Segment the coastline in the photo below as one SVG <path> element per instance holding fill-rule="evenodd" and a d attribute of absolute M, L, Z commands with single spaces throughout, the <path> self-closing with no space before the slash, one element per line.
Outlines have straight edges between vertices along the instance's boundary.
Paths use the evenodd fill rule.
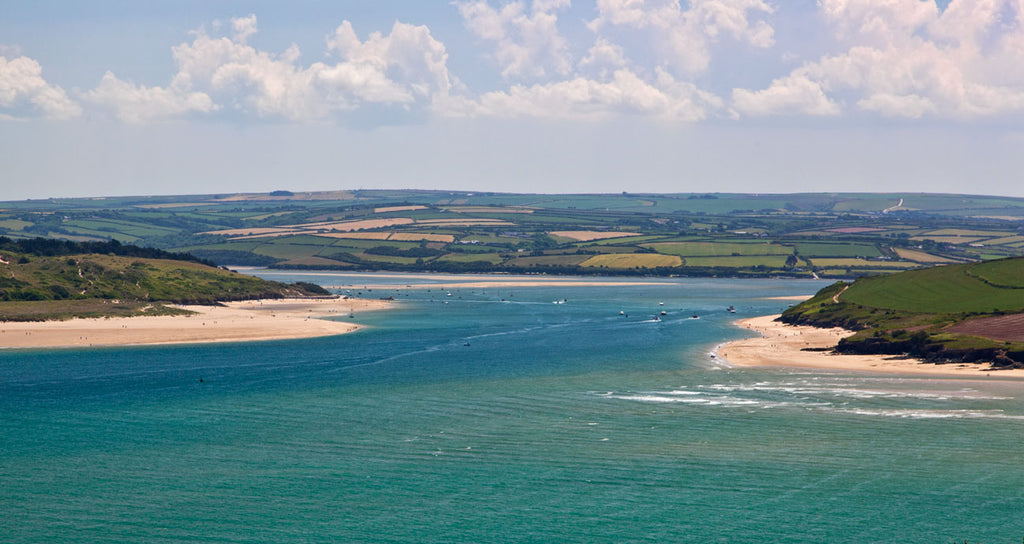
<path fill-rule="evenodd" d="M 394 303 L 385 300 L 338 299 L 284 299 L 226 302 L 219 306 L 180 305 L 176 306 L 196 313 L 182 316 L 148 316 L 77 319 L 58 321 L 0 323 L 0 348 L 17 349 L 122 346 L 259 341 L 318 337 L 348 333 L 361 328 L 357 323 L 321 319 L 332 316 L 347 316 L 351 313 L 384 309 Z"/>
<path fill-rule="evenodd" d="M 717 357 L 734 366 L 741 367 L 766 366 L 866 372 L 943 376 L 978 377 L 1024 377 L 1024 369 L 990 371 L 986 365 L 976 364 L 952 364 L 940 365 L 924 363 L 919 360 L 882 355 L 840 355 L 825 351 L 801 351 L 806 348 L 825 349 L 834 347 L 841 339 L 851 335 L 855 332 L 840 328 L 825 329 L 808 326 L 794 326 L 775 321 L 778 315 L 768 315 L 736 321 L 736 325 L 760 333 L 759 337 L 743 339 L 724 344 L 717 350 Z"/>
<path fill-rule="evenodd" d="M 363 284 L 353 285 L 329 284 L 324 287 L 331 289 L 347 289 L 394 290 L 399 288 L 407 290 L 411 289 L 424 290 L 489 289 L 500 289 L 530 287 L 606 287 L 652 285 L 652 282 L 626 281 L 605 282 L 558 280 L 553 281 L 547 280 L 525 280 L 521 281 L 483 281 L 439 283 L 418 283 L 399 286 L 392 284 Z M 663 285 L 673 285 L 665 281 Z"/>

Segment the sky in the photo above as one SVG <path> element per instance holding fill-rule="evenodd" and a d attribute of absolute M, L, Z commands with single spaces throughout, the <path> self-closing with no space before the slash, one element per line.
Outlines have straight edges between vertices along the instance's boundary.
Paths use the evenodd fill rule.
<path fill-rule="evenodd" d="M 549 193 L 584 192 L 939 192 L 1024 196 L 1024 0 L 498 0 L 84 1 L 41 0 L 0 3 L 0 200 L 71 197 L 390 188 Z"/>

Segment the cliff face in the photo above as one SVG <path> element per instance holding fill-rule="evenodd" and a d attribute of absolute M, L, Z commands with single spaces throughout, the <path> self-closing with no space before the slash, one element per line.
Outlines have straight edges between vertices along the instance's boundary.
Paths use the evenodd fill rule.
<path fill-rule="evenodd" d="M 987 363 L 996 369 L 1024 368 L 1024 350 L 1012 350 L 996 347 L 979 347 L 963 349 L 949 348 L 939 341 L 935 341 L 931 335 L 919 330 L 908 338 L 895 338 L 883 336 L 858 339 L 842 339 L 834 351 L 844 354 L 879 354 L 911 357 L 930 363 L 938 364 Z"/>

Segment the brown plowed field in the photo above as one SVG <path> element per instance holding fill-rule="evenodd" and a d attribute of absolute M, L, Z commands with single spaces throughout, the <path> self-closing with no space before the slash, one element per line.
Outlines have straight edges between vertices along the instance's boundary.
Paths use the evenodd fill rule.
<path fill-rule="evenodd" d="M 974 319 L 962 322 L 946 330 L 950 332 L 965 334 L 987 338 L 999 341 L 1024 342 L 1024 314 L 1013 314 L 1009 315 Z"/>

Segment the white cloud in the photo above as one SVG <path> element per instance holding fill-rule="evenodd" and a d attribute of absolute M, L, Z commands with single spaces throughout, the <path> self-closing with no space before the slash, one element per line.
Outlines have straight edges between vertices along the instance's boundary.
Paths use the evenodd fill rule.
<path fill-rule="evenodd" d="M 407 109 L 415 106 L 427 108 L 448 95 L 453 85 L 447 67 L 447 53 L 443 44 L 434 39 L 427 28 L 396 22 L 388 35 L 373 33 L 364 42 L 359 39 L 349 22 L 345 21 L 327 38 L 326 61 L 304 66 L 299 61 L 301 53 L 295 44 L 278 54 L 260 50 L 247 42 L 257 31 L 257 17 L 251 16 L 231 20 L 232 37 L 215 37 L 199 31 L 193 41 L 171 48 L 178 69 L 168 87 L 144 87 L 120 80 L 111 73 L 106 74 L 98 87 L 82 95 L 90 101 L 114 111 L 120 120 L 139 123 L 196 112 L 206 113 L 225 108 L 262 117 L 299 121 L 329 120 L 332 115 L 368 104 L 396 105 Z"/>
<path fill-rule="evenodd" d="M 232 28 L 234 31 L 234 41 L 241 43 L 245 43 L 249 37 L 257 33 L 257 19 L 254 13 L 246 17 L 232 19 Z"/>
<path fill-rule="evenodd" d="M 394 24 L 388 36 L 373 32 L 365 42 L 360 41 L 347 21 L 338 27 L 333 37 L 328 40 L 328 50 L 342 58 L 344 62 L 335 67 L 362 67 L 365 71 L 374 73 L 384 81 L 391 81 L 399 90 L 391 99 L 382 87 L 380 94 L 360 89 L 360 84 L 349 81 L 348 86 L 363 99 L 369 101 L 409 101 L 421 97 L 430 97 L 448 94 L 453 86 L 447 67 L 448 54 L 444 45 L 432 37 L 427 27 L 398 23 Z"/>
<path fill-rule="evenodd" d="M 935 20 L 938 15 L 938 8 L 933 0 L 820 0 L 819 4 L 826 20 L 830 22 L 838 38 L 845 40 L 853 39 L 863 42 L 884 44 L 910 37 L 915 30 Z"/>
<path fill-rule="evenodd" d="M 1024 112 L 1024 72 L 1006 68 L 1024 65 L 1024 3 L 1019 0 L 953 0 L 941 14 L 934 2 L 915 0 L 820 0 L 821 11 L 844 51 L 811 62 L 772 82 L 768 88 L 757 92 L 735 88 L 733 95 L 735 110 L 750 115 L 809 113 L 828 111 L 814 105 L 835 104 L 830 97 L 849 97 L 857 109 L 889 117 L 917 118 L 927 116 L 964 119 Z"/>
<path fill-rule="evenodd" d="M 917 95 L 897 95 L 889 93 L 877 93 L 857 102 L 858 107 L 867 111 L 873 111 L 889 117 L 898 117 L 919 118 L 927 114 L 933 113 L 936 109 L 935 105 L 931 99 Z"/>
<path fill-rule="evenodd" d="M 795 74 L 774 81 L 767 89 L 756 91 L 737 89 L 733 91 L 733 108 L 742 115 L 759 116 L 778 114 L 828 116 L 840 114 L 840 107 L 829 99 L 819 83 L 802 74 Z"/>
<path fill-rule="evenodd" d="M 711 57 L 710 47 L 724 35 L 758 48 L 766 48 L 774 45 L 774 30 L 765 20 L 752 20 L 758 14 L 773 14 L 773 8 L 762 0 L 692 0 L 686 10 L 682 8 L 678 0 L 596 0 L 599 16 L 588 24 L 596 33 L 608 26 L 620 26 L 634 29 L 645 33 L 660 56 L 666 59 L 669 65 L 685 74 L 696 74 L 704 72 L 709 68 Z"/>
<path fill-rule="evenodd" d="M 503 76 L 507 78 L 538 78 L 553 75 L 564 75 L 569 73 L 572 64 L 566 40 L 558 31 L 556 11 L 570 6 L 569 0 L 534 0 L 528 12 L 524 1 L 518 0 L 504 4 L 500 9 L 493 8 L 484 0 L 461 2 L 456 5 L 467 27 L 478 39 L 494 43 L 494 57 L 501 67 Z"/>
<path fill-rule="evenodd" d="M 711 112 L 722 108 L 722 101 L 711 94 L 701 91 L 691 84 L 674 80 L 666 71 L 659 70 L 656 82 L 646 82 L 628 69 L 615 70 L 610 80 L 602 82 L 579 77 L 570 80 L 530 86 L 514 85 L 508 92 L 492 92 L 482 95 L 473 114 L 500 117 L 533 117 L 551 119 L 598 119 L 620 114 L 640 115 L 664 120 L 693 122 L 706 118 Z"/>
<path fill-rule="evenodd" d="M 581 70 L 592 70 L 597 72 L 602 77 L 608 76 L 608 71 L 623 67 L 627 65 L 624 49 L 620 46 L 600 37 L 588 52 L 587 56 L 579 62 L 578 67 Z"/>
<path fill-rule="evenodd" d="M 233 101 L 233 106 L 243 110 L 251 110 L 262 116 L 304 121 L 318 120 L 335 112 L 351 110 L 365 103 L 409 105 L 418 102 L 429 104 L 433 97 L 447 94 L 451 87 L 447 66 L 447 54 L 443 45 L 431 37 L 429 28 L 396 22 L 387 36 L 375 32 L 364 42 L 357 37 L 350 23 L 345 21 L 328 37 L 327 52 L 340 58 L 336 63 L 317 62 L 305 68 L 298 63 L 299 51 L 294 45 L 279 56 L 267 53 L 239 41 L 200 35 L 191 43 L 174 48 L 174 55 L 180 69 L 175 81 Z"/>
<path fill-rule="evenodd" d="M 127 123 L 140 124 L 178 116 L 192 112 L 208 113 L 217 109 L 210 97 L 204 93 L 196 92 L 186 92 L 176 88 L 147 87 L 120 80 L 112 73 L 108 71 L 103 77 L 98 87 L 82 94 L 84 99 L 103 108 L 111 110 L 119 120 Z"/>
<path fill-rule="evenodd" d="M 79 105 L 70 99 L 62 88 L 48 83 L 42 76 L 42 69 L 38 62 L 28 57 L 22 56 L 10 59 L 0 56 L 0 108 L 10 109 L 11 113 L 5 113 L 3 118 L 12 119 L 20 117 L 20 113 L 27 109 L 50 119 L 63 120 L 79 116 L 82 111 Z"/>

